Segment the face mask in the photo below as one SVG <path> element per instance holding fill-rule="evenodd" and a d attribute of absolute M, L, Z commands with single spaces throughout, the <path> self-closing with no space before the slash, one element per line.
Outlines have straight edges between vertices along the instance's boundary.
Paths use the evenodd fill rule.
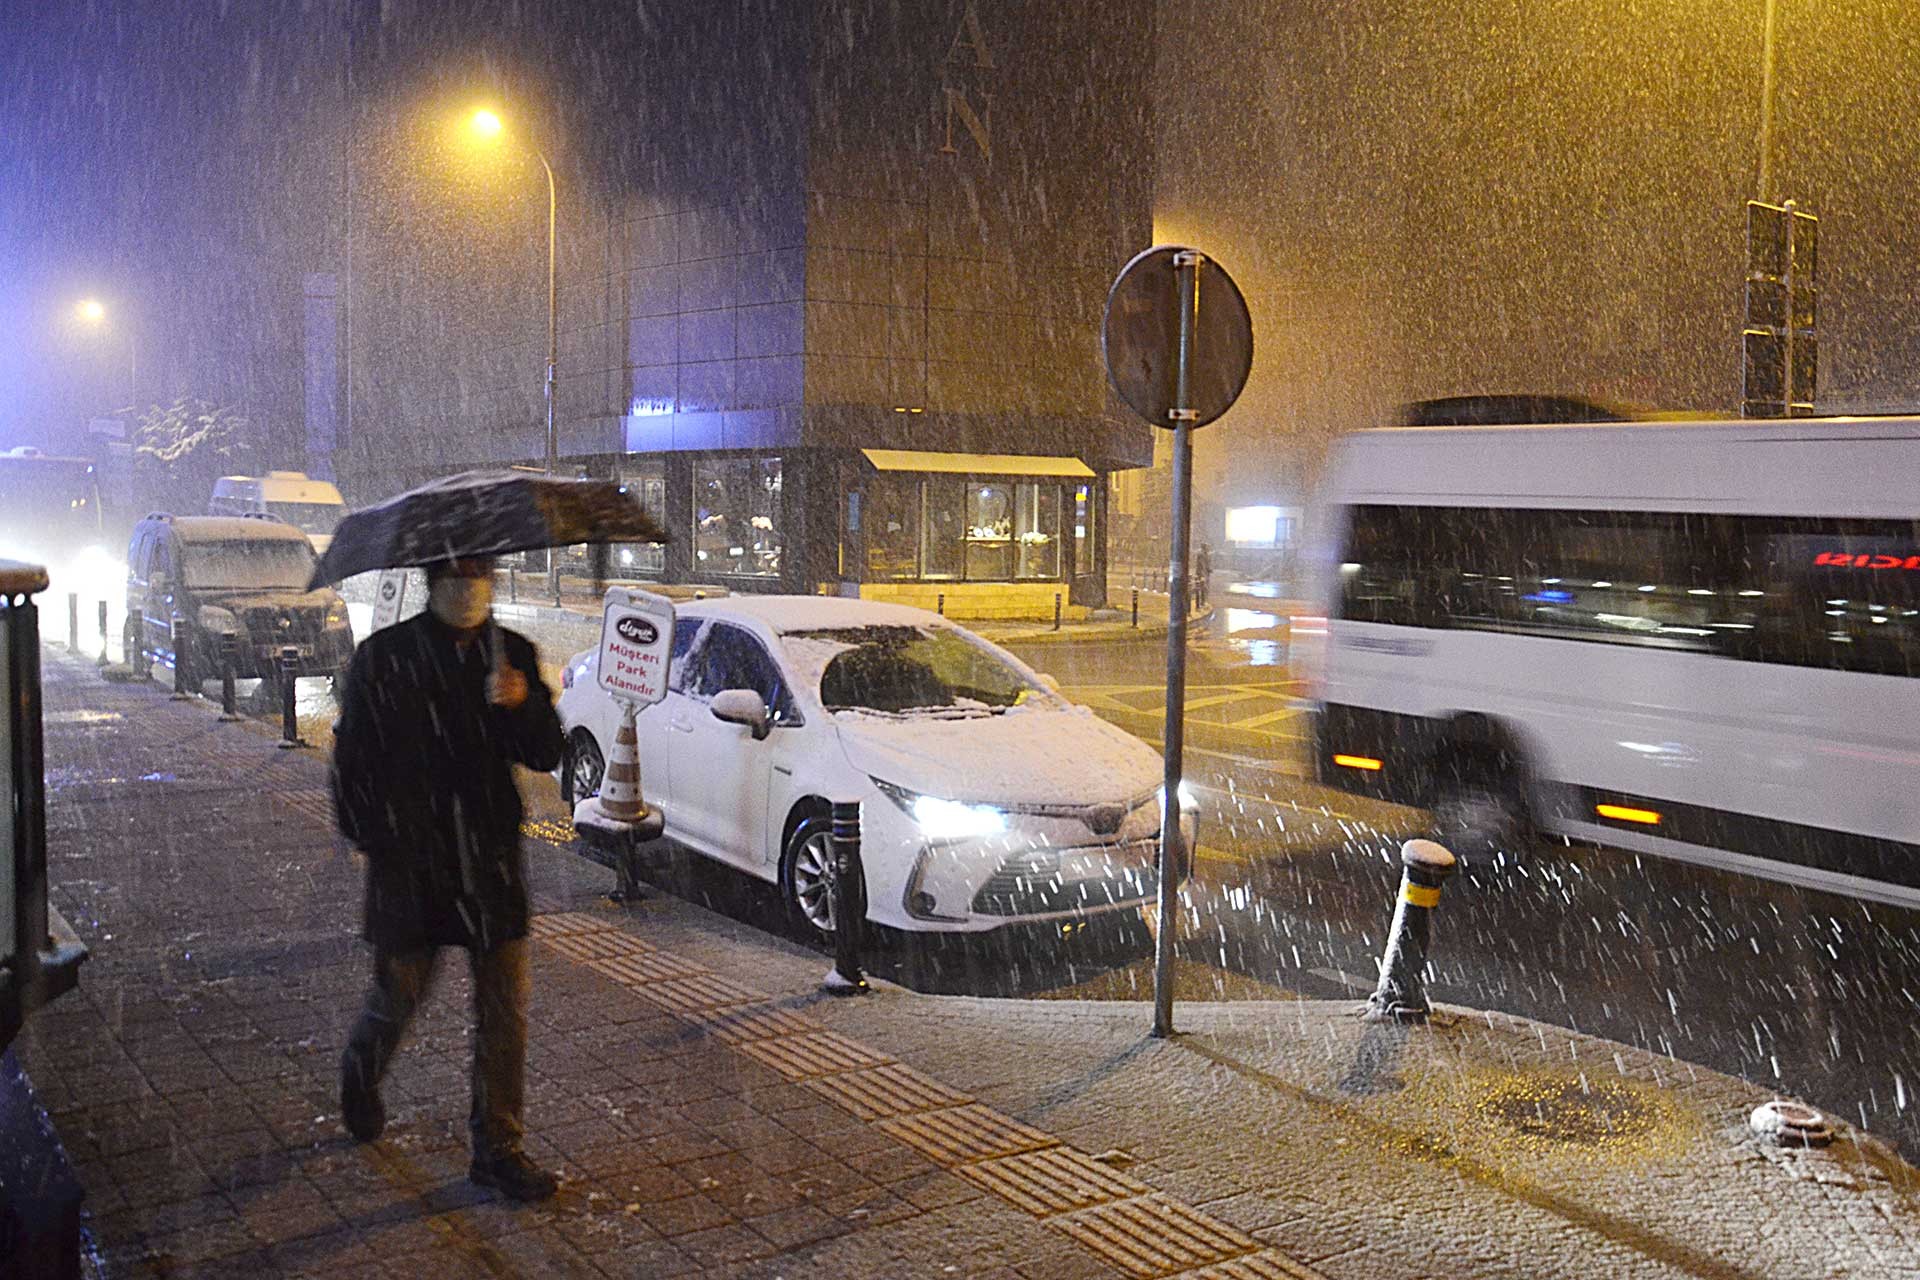
<path fill-rule="evenodd" d="M 448 626 L 465 630 L 476 628 L 485 623 L 489 615 L 492 597 L 492 582 L 485 578 L 444 577 L 434 580 L 429 589 L 429 607 L 433 614 Z"/>

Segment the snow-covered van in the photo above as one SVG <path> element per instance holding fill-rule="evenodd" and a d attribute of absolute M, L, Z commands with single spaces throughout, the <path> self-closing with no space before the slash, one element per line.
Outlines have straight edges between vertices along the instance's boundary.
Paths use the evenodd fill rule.
<path fill-rule="evenodd" d="M 303 472 L 274 470 L 261 477 L 227 476 L 216 480 L 207 514 L 235 516 L 261 512 L 274 515 L 306 533 L 318 553 L 326 551 L 334 529 L 347 509 L 338 488 L 326 480 L 311 478 Z"/>

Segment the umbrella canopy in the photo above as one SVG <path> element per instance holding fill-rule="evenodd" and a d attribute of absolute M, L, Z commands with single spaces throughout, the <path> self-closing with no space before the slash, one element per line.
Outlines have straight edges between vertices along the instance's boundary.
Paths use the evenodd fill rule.
<path fill-rule="evenodd" d="M 587 543 L 668 541 L 660 523 L 643 511 L 636 497 L 613 480 L 560 479 L 532 473 L 475 471 L 438 479 L 344 517 L 315 568 L 309 588 L 317 588 L 366 571 L 426 565 L 457 558 L 493 556 L 534 549 Z"/>

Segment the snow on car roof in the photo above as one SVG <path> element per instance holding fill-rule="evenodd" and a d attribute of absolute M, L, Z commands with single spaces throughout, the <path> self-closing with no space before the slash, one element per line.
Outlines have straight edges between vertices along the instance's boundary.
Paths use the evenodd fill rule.
<path fill-rule="evenodd" d="M 718 615 L 730 614 L 758 621 L 776 633 L 780 633 L 874 625 L 900 625 L 921 626 L 946 622 L 935 612 L 891 603 L 842 597 L 798 595 L 736 595 L 683 606 L 681 611 L 691 615 L 710 613 Z"/>
<path fill-rule="evenodd" d="M 227 516 L 173 517 L 170 523 L 179 539 L 186 542 L 238 541 L 307 541 L 307 535 L 296 527 L 276 520 Z"/>

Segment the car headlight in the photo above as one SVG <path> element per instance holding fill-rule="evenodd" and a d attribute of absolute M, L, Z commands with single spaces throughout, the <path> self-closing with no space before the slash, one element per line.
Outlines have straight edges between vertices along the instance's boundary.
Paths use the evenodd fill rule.
<path fill-rule="evenodd" d="M 1006 814 L 998 809 L 918 793 L 874 777 L 875 786 L 913 819 L 927 837 L 934 839 L 954 839 L 977 838 L 999 834 L 1006 829 Z"/>
<path fill-rule="evenodd" d="M 337 626 L 350 626 L 350 617 L 347 605 L 344 599 L 336 599 L 328 605 L 324 624 L 330 627 Z"/>
<path fill-rule="evenodd" d="M 215 606 L 204 606 L 199 609 L 197 617 L 198 625 L 204 630 L 212 634 L 238 633 L 240 629 L 236 616 L 229 610 Z"/>

